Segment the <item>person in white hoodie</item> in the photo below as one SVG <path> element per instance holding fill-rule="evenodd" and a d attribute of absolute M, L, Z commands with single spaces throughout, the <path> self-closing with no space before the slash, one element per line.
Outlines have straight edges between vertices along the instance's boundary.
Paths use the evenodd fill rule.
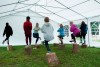
<path fill-rule="evenodd" d="M 45 17 L 44 22 L 45 20 L 45 24 L 42 26 L 41 30 L 44 35 L 44 42 L 48 52 L 51 52 L 51 50 L 49 46 L 48 42 L 54 39 L 54 35 L 53 34 L 54 30 L 53 26 L 49 23 L 49 17 Z"/>

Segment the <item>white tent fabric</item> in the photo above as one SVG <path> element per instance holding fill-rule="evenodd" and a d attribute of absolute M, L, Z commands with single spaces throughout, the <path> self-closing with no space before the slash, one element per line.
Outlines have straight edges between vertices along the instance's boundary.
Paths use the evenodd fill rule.
<path fill-rule="evenodd" d="M 25 20 L 26 16 L 30 16 L 32 18 L 31 20 L 34 26 L 36 22 L 39 22 L 41 27 L 41 25 L 45 22 L 43 20 L 45 16 L 46 16 L 50 17 L 52 25 L 54 26 L 55 30 L 55 40 L 51 43 L 58 41 L 56 36 L 57 36 L 58 33 L 56 31 L 58 28 L 58 23 L 61 23 L 65 25 L 69 25 L 68 21 L 74 21 L 75 24 L 80 24 L 80 22 L 84 20 L 88 25 L 89 30 L 87 36 L 87 44 L 91 46 L 99 46 L 99 44 L 100 42 L 92 42 L 91 37 L 92 37 L 91 32 L 90 26 L 90 22 L 95 21 L 100 21 L 100 16 L 99 18 L 100 12 L 100 0 L 9 0 L 11 1 L 7 0 L 1 0 L 0 3 L 0 29 L 1 27 L 0 33 L 0 37 L 2 37 L 3 30 L 6 22 L 9 22 L 14 29 L 17 30 L 13 37 L 12 38 L 13 41 L 12 44 L 17 44 L 15 45 L 21 44 L 25 44 L 24 40 L 25 39 L 24 36 L 23 32 L 22 25 Z M 63 42 L 68 43 L 69 40 L 67 39 L 70 39 L 70 35 L 69 37 L 65 37 L 65 41 Z M 3 38 L 1 38 L 0 43 L 2 42 Z M 17 26 L 21 26 L 19 27 L 17 29 Z M 22 37 L 21 37 L 18 35 L 22 35 Z M 97 43 L 96 44 L 96 45 L 93 44 Z M 19 30 L 20 27 L 20 32 Z M 24 38 L 22 39 L 20 38 Z"/>
<path fill-rule="evenodd" d="M 98 15 L 100 15 L 100 0 L 73 0 L 75 1 L 71 0 L 12 0 L 8 1 L 10 0 L 7 1 L 1 0 L 0 5 L 0 9 L 3 9 L 1 10 L 0 11 L 0 16 L 4 16 L 10 14 L 12 14 L 12 12 L 21 11 L 29 9 L 39 13 L 40 14 L 44 16 L 50 16 L 51 19 L 59 23 L 64 22 L 71 20 L 76 20 L 86 18 L 92 17 Z"/>

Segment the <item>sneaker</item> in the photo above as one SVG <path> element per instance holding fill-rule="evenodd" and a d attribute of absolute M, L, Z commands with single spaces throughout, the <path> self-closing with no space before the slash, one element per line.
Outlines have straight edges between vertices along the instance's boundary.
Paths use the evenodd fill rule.
<path fill-rule="evenodd" d="M 81 44 L 82 44 L 82 42 L 78 42 Z"/>
<path fill-rule="evenodd" d="M 5 41 L 3 41 L 2 43 L 3 45 Z"/>
<path fill-rule="evenodd" d="M 70 41 L 68 42 L 75 42 L 72 40 Z"/>
<path fill-rule="evenodd" d="M 39 37 L 40 39 L 41 41 L 41 37 Z"/>
<path fill-rule="evenodd" d="M 48 53 L 51 53 L 51 51 L 48 51 Z"/>
<path fill-rule="evenodd" d="M 38 49 L 36 47 L 32 49 Z"/>

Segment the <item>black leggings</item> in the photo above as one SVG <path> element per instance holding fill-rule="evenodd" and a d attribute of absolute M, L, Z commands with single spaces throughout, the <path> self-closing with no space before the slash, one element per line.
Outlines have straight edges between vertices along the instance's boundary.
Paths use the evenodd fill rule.
<path fill-rule="evenodd" d="M 45 45 L 47 49 L 47 51 L 51 51 L 51 50 L 48 43 L 50 41 L 46 41 L 45 39 L 44 43 L 45 41 Z"/>
<path fill-rule="evenodd" d="M 86 33 L 81 33 L 80 39 L 81 38 L 82 40 L 82 36 L 84 40 L 86 36 Z"/>
<path fill-rule="evenodd" d="M 75 36 L 72 34 L 71 33 L 71 37 L 74 41 L 75 43 L 76 41 Z"/>
<path fill-rule="evenodd" d="M 76 39 L 74 34 L 72 32 L 71 37 L 74 41 L 75 43 L 76 41 Z M 80 37 L 80 33 L 76 35 L 76 37 Z"/>
<path fill-rule="evenodd" d="M 4 42 L 7 41 L 8 46 L 9 44 L 9 39 L 10 35 L 6 35 L 6 40 L 5 38 Z"/>
<path fill-rule="evenodd" d="M 35 43 L 37 44 L 38 41 L 40 37 L 37 37 Z"/>

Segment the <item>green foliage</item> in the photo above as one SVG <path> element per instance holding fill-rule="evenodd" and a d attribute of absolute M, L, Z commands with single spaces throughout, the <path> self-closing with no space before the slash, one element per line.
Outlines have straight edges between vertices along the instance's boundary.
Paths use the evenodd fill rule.
<path fill-rule="evenodd" d="M 8 51 L 7 52 L 6 47 L 0 47 L 0 67 L 48 67 L 48 64 L 46 60 L 46 55 L 45 57 L 47 50 L 46 52 L 46 48 L 42 45 L 40 48 L 35 50 L 36 49 L 32 50 L 32 55 L 28 56 L 29 55 L 25 55 L 24 50 L 24 46 L 14 46 L 14 50 L 12 51 Z M 91 47 L 85 48 L 81 48 L 80 46 L 80 52 L 76 54 L 73 54 L 72 51 L 72 45 L 66 45 L 66 48 L 62 50 L 59 50 L 58 47 L 53 47 L 51 44 L 50 48 L 51 47 L 54 53 L 55 51 L 60 61 L 61 62 L 60 67 L 99 67 L 100 65 L 100 49 L 98 48 L 89 48 Z"/>

